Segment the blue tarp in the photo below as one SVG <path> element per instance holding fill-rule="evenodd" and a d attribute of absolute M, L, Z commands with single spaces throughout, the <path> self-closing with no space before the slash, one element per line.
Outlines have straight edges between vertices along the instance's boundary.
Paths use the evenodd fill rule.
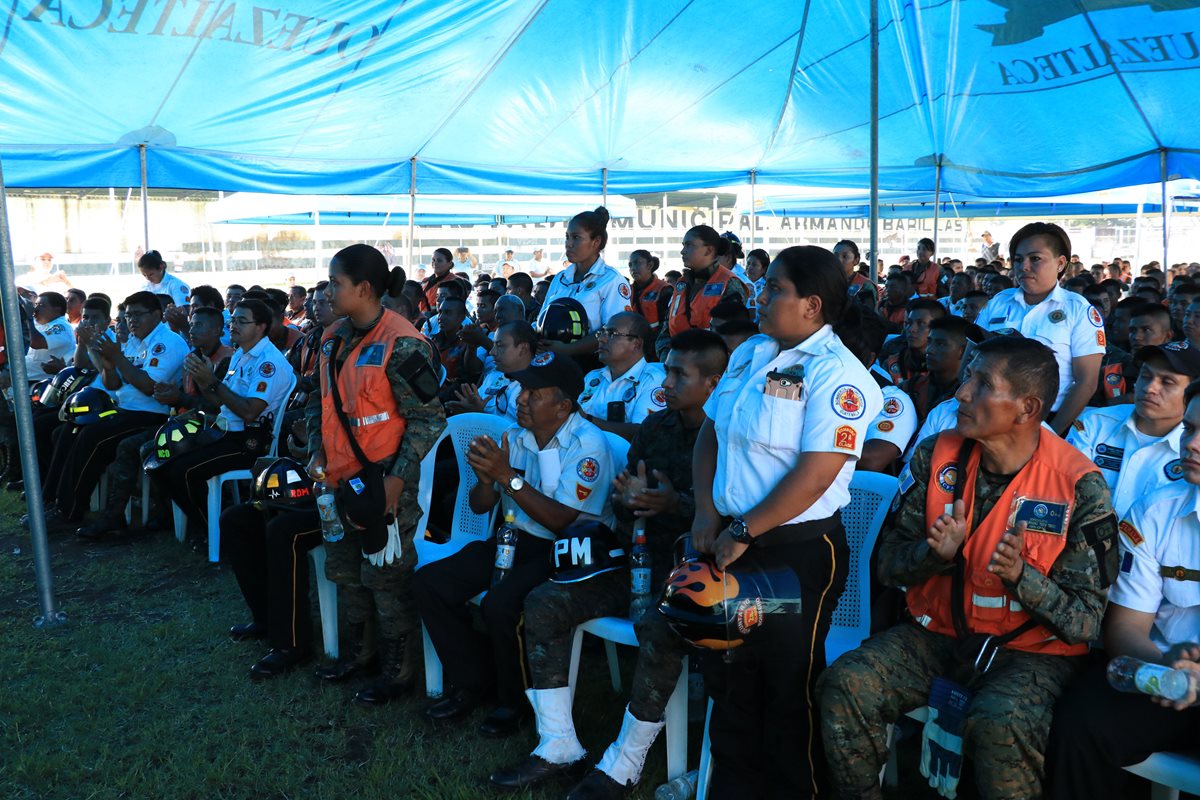
<path fill-rule="evenodd" d="M 0 12 L 0 157 L 9 186 L 138 186 L 140 144 L 146 144 L 148 183 L 156 187 L 320 194 L 407 194 L 415 172 L 419 193 L 600 193 L 604 167 L 611 194 L 745 184 L 752 169 L 763 183 L 849 187 L 868 185 L 869 4 L 827 0 L 752 2 L 721 0 L 338 0 L 48 0 L 10 0 Z M 1163 154 L 1169 177 L 1200 178 L 1200 78 L 1200 0 L 880 0 L 880 178 L 884 189 L 931 192 L 938 162 L 944 191 L 999 197 L 1055 195 L 1159 181 Z"/>

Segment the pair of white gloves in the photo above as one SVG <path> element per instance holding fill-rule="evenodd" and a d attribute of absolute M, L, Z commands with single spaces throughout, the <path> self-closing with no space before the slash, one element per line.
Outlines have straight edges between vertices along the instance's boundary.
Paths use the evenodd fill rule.
<path fill-rule="evenodd" d="M 399 528 L 397 523 L 394 519 L 387 527 L 387 542 L 384 548 L 374 553 L 365 553 L 361 554 L 375 567 L 390 566 L 402 555 L 402 549 Z"/>

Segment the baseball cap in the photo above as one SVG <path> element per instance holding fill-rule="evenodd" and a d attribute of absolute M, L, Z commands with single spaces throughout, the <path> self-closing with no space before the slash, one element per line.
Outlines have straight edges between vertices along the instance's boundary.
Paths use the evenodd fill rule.
<path fill-rule="evenodd" d="M 534 389 L 552 387 L 557 387 L 567 396 L 573 399 L 578 397 L 583 392 L 583 375 L 581 369 L 572 358 L 545 351 L 535 355 L 528 368 L 508 374 L 509 378 L 518 382 L 525 389 Z"/>
<path fill-rule="evenodd" d="M 1190 379 L 1200 378 L 1200 349 L 1191 347 L 1186 340 L 1172 342 L 1159 346 L 1148 346 L 1140 348 L 1135 354 L 1135 360 L 1142 362 L 1155 357 L 1165 359 L 1172 370 L 1178 373 L 1185 375 Z"/>

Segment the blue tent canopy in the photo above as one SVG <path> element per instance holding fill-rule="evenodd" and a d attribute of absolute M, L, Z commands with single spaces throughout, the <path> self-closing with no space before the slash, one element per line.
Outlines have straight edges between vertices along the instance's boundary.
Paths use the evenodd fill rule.
<path fill-rule="evenodd" d="M 277 6 L 234 0 L 150 3 L 145 0 L 15 0 L 0 11 L 0 157 L 8 185 L 30 187 L 138 186 L 143 149 L 149 186 L 308 194 L 382 194 L 419 193 L 600 193 L 631 193 L 722 186 L 756 180 L 777 184 L 865 187 L 869 178 L 869 4 L 814 0 L 734 4 L 724 0 L 446 0 L 289 0 Z M 1200 108 L 1200 0 L 880 0 L 880 183 L 884 189 L 931 193 L 939 165 L 943 190 L 996 197 L 1062 194 L 1200 176 L 1200 138 L 1193 123 Z"/>

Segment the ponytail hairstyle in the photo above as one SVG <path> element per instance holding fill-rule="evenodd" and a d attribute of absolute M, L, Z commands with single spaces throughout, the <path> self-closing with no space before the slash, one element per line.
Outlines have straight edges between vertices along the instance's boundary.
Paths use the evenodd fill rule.
<path fill-rule="evenodd" d="M 707 225 L 699 225 L 690 229 L 687 233 L 697 238 L 705 245 L 713 248 L 715 257 L 727 255 L 730 251 L 732 243 L 717 233 L 715 229 Z"/>
<path fill-rule="evenodd" d="M 610 219 L 609 211 L 602 205 L 591 211 L 580 212 L 571 219 L 572 224 L 578 223 L 588 233 L 591 238 L 601 238 L 600 250 L 604 250 L 607 244 L 608 238 L 607 226 Z"/>
<path fill-rule="evenodd" d="M 403 268 L 389 269 L 387 260 L 379 250 L 367 244 L 359 243 L 349 246 L 337 252 L 331 259 L 355 286 L 364 282 L 369 283 L 375 296 L 381 298 L 394 287 L 398 290 L 403 287 L 405 278 Z"/>
<path fill-rule="evenodd" d="M 848 301 L 846 277 L 840 262 L 829 250 L 815 246 L 793 246 L 785 249 L 776 256 L 776 262 L 782 266 L 786 277 L 794 286 L 798 297 L 817 296 L 821 300 L 823 321 L 837 328 L 842 319 Z"/>
<path fill-rule="evenodd" d="M 648 250 L 642 249 L 633 251 L 630 256 L 631 259 L 642 258 L 648 263 L 651 272 L 655 272 L 659 268 L 660 264 L 659 258 L 653 255 Z"/>

